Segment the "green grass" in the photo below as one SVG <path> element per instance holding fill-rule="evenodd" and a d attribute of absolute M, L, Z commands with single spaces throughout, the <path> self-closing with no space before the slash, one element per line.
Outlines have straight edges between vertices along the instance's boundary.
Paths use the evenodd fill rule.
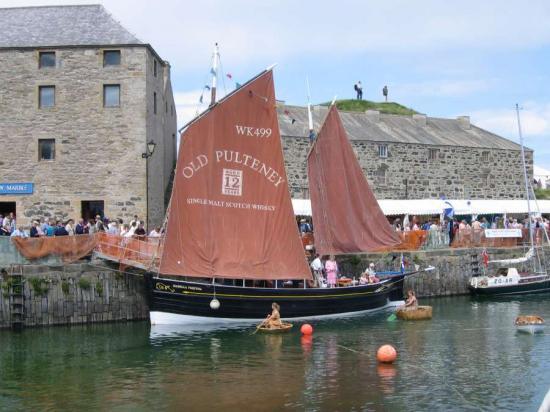
<path fill-rule="evenodd" d="M 352 111 L 363 112 L 367 110 L 376 110 L 386 114 L 409 115 L 418 114 L 416 111 L 394 102 L 374 102 L 366 100 L 353 100 L 349 99 L 347 100 L 337 100 L 336 105 L 339 110 L 346 111 Z M 321 105 L 327 106 L 331 103 L 322 103 Z"/>
<path fill-rule="evenodd" d="M 534 189 L 535 195 L 538 200 L 546 200 L 550 199 L 550 189 Z"/>

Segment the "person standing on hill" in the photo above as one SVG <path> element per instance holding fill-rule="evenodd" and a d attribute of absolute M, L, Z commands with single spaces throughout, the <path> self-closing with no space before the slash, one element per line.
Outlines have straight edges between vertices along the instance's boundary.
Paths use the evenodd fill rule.
<path fill-rule="evenodd" d="M 357 96 L 357 100 L 362 100 L 363 95 L 363 91 L 361 81 L 359 81 L 354 85 L 354 89 L 356 92 Z"/>

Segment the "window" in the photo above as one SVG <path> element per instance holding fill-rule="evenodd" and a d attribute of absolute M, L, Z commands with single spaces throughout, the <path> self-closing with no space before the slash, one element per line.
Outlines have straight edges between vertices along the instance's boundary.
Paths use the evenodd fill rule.
<path fill-rule="evenodd" d="M 438 157 L 439 153 L 439 149 L 429 149 L 428 154 L 428 160 L 436 160 Z"/>
<path fill-rule="evenodd" d="M 55 103 L 55 86 L 39 86 L 39 108 L 43 108 L 54 107 Z"/>
<path fill-rule="evenodd" d="M 104 107 L 120 107 L 120 85 L 104 85 L 103 95 Z"/>
<path fill-rule="evenodd" d="M 38 149 L 39 161 L 48 160 L 55 160 L 55 139 L 38 139 Z"/>
<path fill-rule="evenodd" d="M 120 65 L 121 59 L 121 57 L 120 50 L 105 50 L 103 54 L 103 63 L 104 67 L 107 66 Z"/>
<path fill-rule="evenodd" d="M 489 152 L 487 151 L 483 151 L 481 155 L 481 160 L 484 162 L 488 162 L 489 160 Z"/>
<path fill-rule="evenodd" d="M 381 165 L 377 170 L 375 174 L 375 182 L 380 185 L 385 185 L 386 183 L 386 172 L 389 166 L 385 165 Z"/>
<path fill-rule="evenodd" d="M 39 52 L 39 68 L 54 67 L 56 63 L 55 58 L 55 52 Z"/>
<path fill-rule="evenodd" d="M 380 158 L 387 158 L 388 156 L 388 149 L 387 145 L 379 145 L 378 148 L 378 153 Z"/>
<path fill-rule="evenodd" d="M 153 69 L 154 77 L 158 76 L 157 75 L 157 63 L 156 58 L 153 63 Z"/>
<path fill-rule="evenodd" d="M 157 114 L 157 96 L 156 92 L 154 92 L 153 97 L 153 104 L 154 114 Z"/>

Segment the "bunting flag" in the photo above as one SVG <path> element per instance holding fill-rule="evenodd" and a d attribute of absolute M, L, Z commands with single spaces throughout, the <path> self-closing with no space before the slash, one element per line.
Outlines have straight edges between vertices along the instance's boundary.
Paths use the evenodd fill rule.
<path fill-rule="evenodd" d="M 207 90 L 211 90 L 210 86 L 206 85 L 203 87 Z"/>
<path fill-rule="evenodd" d="M 232 79 L 232 74 L 231 73 L 227 73 L 226 76 L 230 79 Z"/>
<path fill-rule="evenodd" d="M 199 99 L 199 101 L 202 105 L 203 101 L 203 96 L 202 93 Z"/>
<path fill-rule="evenodd" d="M 291 124 L 294 124 L 296 121 L 296 119 L 292 118 L 291 120 Z"/>
<path fill-rule="evenodd" d="M 236 82 L 235 84 L 235 88 L 237 89 L 241 87 L 242 85 L 240 83 Z"/>
<path fill-rule="evenodd" d="M 213 69 L 215 68 L 211 68 L 210 73 L 214 76 L 218 75 L 217 74 L 216 70 Z"/>

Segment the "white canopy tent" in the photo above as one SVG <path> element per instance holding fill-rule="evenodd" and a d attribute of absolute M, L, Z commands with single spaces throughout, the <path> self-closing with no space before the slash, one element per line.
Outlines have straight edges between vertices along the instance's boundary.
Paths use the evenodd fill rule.
<path fill-rule="evenodd" d="M 511 200 L 477 199 L 468 200 L 460 199 L 448 199 L 444 200 L 438 199 L 401 199 L 397 200 L 393 199 L 378 200 L 380 205 L 386 216 L 399 215 L 438 215 L 442 213 L 444 209 L 449 207 L 445 202 L 449 203 L 453 206 L 455 215 L 462 215 L 505 214 L 527 214 L 528 210 L 526 200 Z M 292 199 L 293 206 L 295 215 L 311 216 L 311 204 L 309 199 Z M 535 213 L 550 214 L 550 200 L 541 200 L 537 201 L 531 201 L 531 211 Z"/>

